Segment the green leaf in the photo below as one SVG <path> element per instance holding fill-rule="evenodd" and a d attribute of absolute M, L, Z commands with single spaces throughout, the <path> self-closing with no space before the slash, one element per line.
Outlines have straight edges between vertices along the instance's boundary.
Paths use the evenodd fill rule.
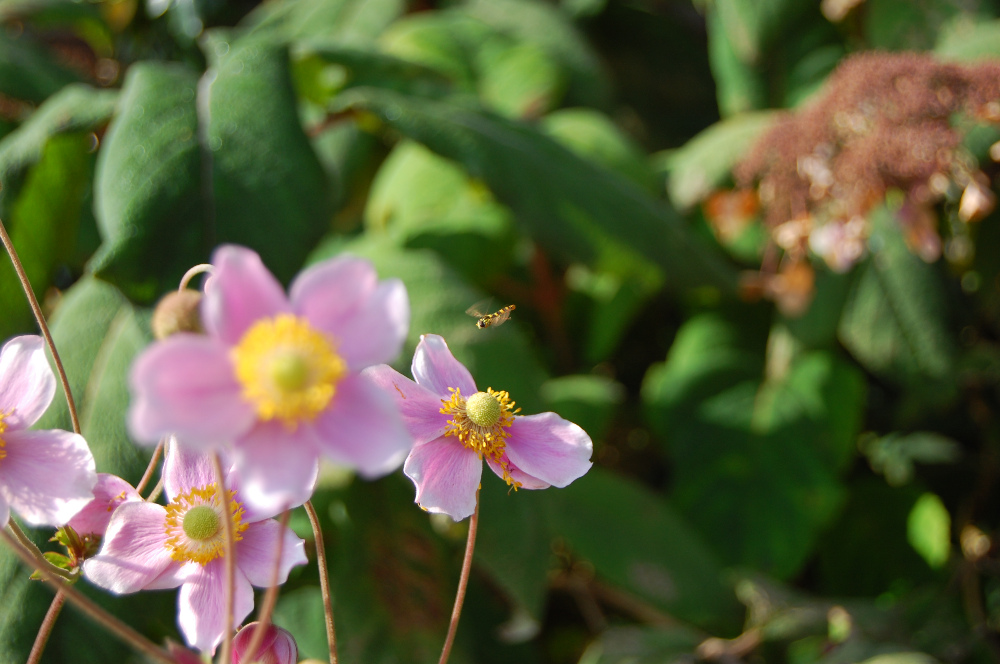
<path fill-rule="evenodd" d="M 944 25 L 966 11 L 967 4 L 957 0 L 867 0 L 864 9 L 864 22 L 865 38 L 870 47 L 885 50 L 927 50 L 933 47 L 940 29 Z"/>
<path fill-rule="evenodd" d="M 903 383 L 916 377 L 938 379 L 951 372 L 955 350 L 952 336 L 946 326 L 947 318 L 946 295 L 935 268 L 911 253 L 906 246 L 899 228 L 888 210 L 882 208 L 871 216 L 873 229 L 869 244 L 873 257 L 863 265 L 851 290 L 839 324 L 839 339 L 856 359 L 869 370 L 882 376 Z"/>
<path fill-rule="evenodd" d="M 961 448 L 954 440 L 932 432 L 915 432 L 910 434 L 892 433 L 879 439 L 874 436 L 863 437 L 859 444 L 862 452 L 866 455 L 873 470 L 885 476 L 887 483 L 891 486 L 902 486 L 912 480 L 916 462 L 928 464 L 955 463 L 961 458 Z"/>
<path fill-rule="evenodd" d="M 541 48 L 531 43 L 509 43 L 505 40 L 495 39 L 484 44 L 479 53 L 478 66 L 480 73 L 479 87 L 481 100 L 489 107 L 506 116 L 532 118 L 542 116 L 559 103 L 564 89 L 563 74 L 558 64 Z"/>
<path fill-rule="evenodd" d="M 624 133 L 604 114 L 596 110 L 584 108 L 559 109 L 546 115 L 541 121 L 543 131 L 581 157 L 595 162 L 628 178 L 650 193 L 658 193 L 660 186 L 656 176 L 648 164 L 646 156 L 640 146 Z"/>
<path fill-rule="evenodd" d="M 784 371 L 764 376 L 757 333 L 745 318 L 735 324 L 715 315 L 696 316 L 681 328 L 665 364 L 651 367 L 643 384 L 643 398 L 652 422 L 671 443 L 676 505 L 728 563 L 755 566 L 783 579 L 797 572 L 812 551 L 818 536 L 834 516 L 846 494 L 839 478 L 851 459 L 864 405 L 864 382 L 858 371 L 829 352 L 811 351 L 794 356 Z"/>
<path fill-rule="evenodd" d="M 405 141 L 398 144 L 383 163 L 372 182 L 365 213 L 366 227 L 373 233 L 386 232 L 403 247 L 433 249 L 469 281 L 484 283 L 508 269 L 516 236 L 509 212 L 497 203 L 486 188 L 469 178 L 458 165 L 431 152 L 418 143 Z"/>
<path fill-rule="evenodd" d="M 724 585 L 719 562 L 682 518 L 657 496 L 631 481 L 597 467 L 564 489 L 549 490 L 552 530 L 564 538 L 571 552 L 592 564 L 598 576 L 686 621 L 702 626 L 728 630 L 738 623 L 740 608 L 730 590 Z"/>
<path fill-rule="evenodd" d="M 98 164 L 96 206 L 104 243 L 92 263 L 93 272 L 119 286 L 131 298 L 146 302 L 175 285 L 190 266 L 207 261 L 211 249 L 218 243 L 235 242 L 255 249 L 278 279 L 289 281 L 327 225 L 333 199 L 325 174 L 299 123 L 285 50 L 251 39 L 231 41 L 218 34 L 206 42 L 213 65 L 200 82 L 194 72 L 179 66 L 143 63 L 129 69 L 120 110 L 112 124 Z"/>
<path fill-rule="evenodd" d="M 45 49 L 34 41 L 30 35 L 24 34 L 14 37 L 6 29 L 0 36 L 0 93 L 13 98 L 35 103 L 40 103 L 66 86 L 77 82 L 81 79 L 77 74 L 56 62 Z"/>
<path fill-rule="evenodd" d="M 783 26 L 787 25 L 812 4 L 807 0 L 761 0 L 749 3 L 738 0 L 715 0 L 713 6 L 726 38 L 737 57 L 744 62 L 750 64 L 757 64 L 768 47 Z"/>
<path fill-rule="evenodd" d="M 934 52 L 937 56 L 945 60 L 960 62 L 973 62 L 984 59 L 1000 57 L 1000 20 L 985 21 L 969 19 L 965 20 L 956 20 L 951 22 L 940 32 Z"/>
<path fill-rule="evenodd" d="M 907 522 L 907 530 L 908 540 L 913 547 L 924 559 L 930 567 L 937 569 L 943 566 L 949 558 L 951 543 L 950 537 L 951 523 L 950 515 L 940 498 L 931 493 L 925 493 L 917 501 L 910 513 Z"/>
<path fill-rule="evenodd" d="M 710 286 L 730 293 L 734 287 L 734 272 L 713 250 L 694 239 L 671 208 L 652 198 L 625 179 L 578 158 L 558 144 L 526 125 L 455 105 L 405 97 L 385 91 L 368 89 L 349 91 L 342 96 L 343 106 L 370 109 L 385 123 L 436 152 L 461 163 L 472 177 L 483 179 L 500 202 L 511 208 L 523 230 L 550 249 L 569 259 L 589 263 L 599 259 L 610 242 L 618 243 L 660 265 L 677 287 Z"/>
<path fill-rule="evenodd" d="M 671 201 L 681 210 L 689 209 L 703 200 L 715 190 L 723 186 L 729 180 L 732 169 L 746 154 L 758 139 L 768 131 L 776 119 L 774 112 L 769 111 L 743 113 L 721 120 L 700 133 L 679 149 L 671 153 L 666 162 L 666 167 L 669 178 L 668 191 Z"/>
<path fill-rule="evenodd" d="M 134 309 L 114 287 L 92 278 L 84 278 L 66 292 L 51 321 L 51 332 L 62 359 L 76 404 L 83 435 L 88 442 L 100 472 L 111 472 L 134 484 L 139 480 L 146 466 L 150 451 L 136 445 L 131 439 L 126 429 L 128 402 L 128 374 L 133 359 L 151 340 L 148 324 L 148 312 Z M 37 425 L 42 428 L 72 429 L 64 396 L 60 386 L 52 405 Z"/>
<path fill-rule="evenodd" d="M 708 51 L 710 65 L 716 86 L 716 94 L 720 116 L 726 117 L 767 107 L 767 97 L 766 80 L 762 73 L 738 51 L 726 29 L 726 23 L 719 11 L 710 10 L 706 18 L 709 36 Z"/>
<path fill-rule="evenodd" d="M 406 9 L 405 0 L 285 0 L 260 4 L 241 22 L 241 27 L 249 28 L 251 34 L 273 40 L 293 42 L 306 41 L 341 46 L 367 46 Z"/>

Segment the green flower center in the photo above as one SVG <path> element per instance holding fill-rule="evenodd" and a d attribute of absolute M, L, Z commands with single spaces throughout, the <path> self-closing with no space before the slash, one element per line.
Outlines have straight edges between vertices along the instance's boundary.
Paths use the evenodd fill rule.
<path fill-rule="evenodd" d="M 187 536 L 194 540 L 205 541 L 215 536 L 221 528 L 221 521 L 214 508 L 205 505 L 201 505 L 189 509 L 183 517 L 182 528 Z"/>
<path fill-rule="evenodd" d="M 483 392 L 478 392 L 468 398 L 466 402 L 466 412 L 469 419 L 475 424 L 481 427 L 487 428 L 491 428 L 499 421 L 502 412 L 502 408 L 498 400 L 491 394 Z"/>

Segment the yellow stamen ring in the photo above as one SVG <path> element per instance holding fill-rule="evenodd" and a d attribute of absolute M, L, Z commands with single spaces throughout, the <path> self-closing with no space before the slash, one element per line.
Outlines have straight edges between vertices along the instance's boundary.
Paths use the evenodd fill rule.
<path fill-rule="evenodd" d="M 463 398 L 459 388 L 449 388 L 450 398 L 442 401 L 441 413 L 452 417 L 447 423 L 444 435 L 457 437 L 463 446 L 476 452 L 480 458 L 490 459 L 502 468 L 504 480 L 516 489 L 522 485 L 510 475 L 508 461 L 504 453 L 506 440 L 511 435 L 507 430 L 514 421 L 514 416 L 521 408 L 514 409 L 515 403 L 506 391 L 493 391 L 491 387 L 485 392 L 478 392 L 467 399 Z"/>
<path fill-rule="evenodd" d="M 7 456 L 5 449 L 6 442 L 2 436 L 2 435 L 7 429 L 6 418 L 14 412 L 13 409 L 8 412 L 0 412 L 0 461 Z"/>
<path fill-rule="evenodd" d="M 225 548 L 225 535 L 223 521 L 226 510 L 219 503 L 216 487 L 214 483 L 208 486 L 194 489 L 178 496 L 166 506 L 165 530 L 167 537 L 165 545 L 173 559 L 179 562 L 196 562 L 204 566 L 216 558 L 224 556 Z M 234 541 L 240 541 L 248 525 L 241 522 L 245 507 L 234 499 L 235 491 L 227 491 L 228 514 L 233 522 Z"/>
<path fill-rule="evenodd" d="M 251 327 L 231 351 L 237 379 L 243 388 L 243 397 L 255 406 L 259 419 L 266 421 L 279 418 L 289 429 L 294 429 L 300 421 L 310 421 L 327 408 L 335 395 L 337 384 L 347 372 L 347 364 L 337 352 L 332 339 L 314 328 L 304 319 L 288 314 L 260 320 Z"/>

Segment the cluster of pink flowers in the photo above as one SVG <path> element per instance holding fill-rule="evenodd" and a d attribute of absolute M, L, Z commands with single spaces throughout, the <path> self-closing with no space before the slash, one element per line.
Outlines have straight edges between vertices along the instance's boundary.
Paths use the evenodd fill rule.
<path fill-rule="evenodd" d="M 475 511 L 483 461 L 513 488 L 563 487 L 589 471 L 592 442 L 582 428 L 551 413 L 522 417 L 507 391 L 479 391 L 469 371 L 453 357 L 443 337 L 422 335 L 412 362 L 413 381 L 384 364 L 399 355 L 409 330 L 409 303 L 400 280 L 379 281 L 371 264 L 358 258 L 339 257 L 308 268 L 293 281 L 287 295 L 253 250 L 225 245 L 215 252 L 200 304 L 201 332 L 180 332 L 153 344 L 134 362 L 129 427 L 136 439 L 147 444 L 168 440 L 162 476 L 167 505 L 149 502 L 120 477 L 95 473 L 93 458 L 81 436 L 59 431 L 26 431 L 51 402 L 56 387 L 39 338 L 22 337 L 7 343 L 0 358 L 0 516 L 6 522 L 9 507 L 33 524 L 69 525 L 78 533 L 102 538 L 101 550 L 82 564 L 85 578 L 115 593 L 180 587 L 178 621 L 187 644 L 211 653 L 224 636 L 225 519 L 233 523 L 235 579 L 233 621 L 238 625 L 253 611 L 253 586 L 269 586 L 273 575 L 283 584 L 293 566 L 306 563 L 303 541 L 271 517 L 306 502 L 313 492 L 321 458 L 353 468 L 366 479 L 382 476 L 401 466 L 416 486 L 416 502 L 426 510 L 462 520 Z M 280 632 L 274 632 L 265 647 L 288 651 Z M 212 458 L 224 459 L 221 489 Z"/>

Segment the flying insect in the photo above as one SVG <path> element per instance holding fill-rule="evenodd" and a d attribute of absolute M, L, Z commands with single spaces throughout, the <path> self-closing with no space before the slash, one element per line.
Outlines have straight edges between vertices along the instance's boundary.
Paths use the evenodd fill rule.
<path fill-rule="evenodd" d="M 471 316 L 478 318 L 476 324 L 477 328 L 482 329 L 499 326 L 508 320 L 512 311 L 517 307 L 513 304 L 506 306 L 494 313 L 487 313 L 490 300 L 488 299 L 477 303 L 467 309 L 466 313 Z"/>

